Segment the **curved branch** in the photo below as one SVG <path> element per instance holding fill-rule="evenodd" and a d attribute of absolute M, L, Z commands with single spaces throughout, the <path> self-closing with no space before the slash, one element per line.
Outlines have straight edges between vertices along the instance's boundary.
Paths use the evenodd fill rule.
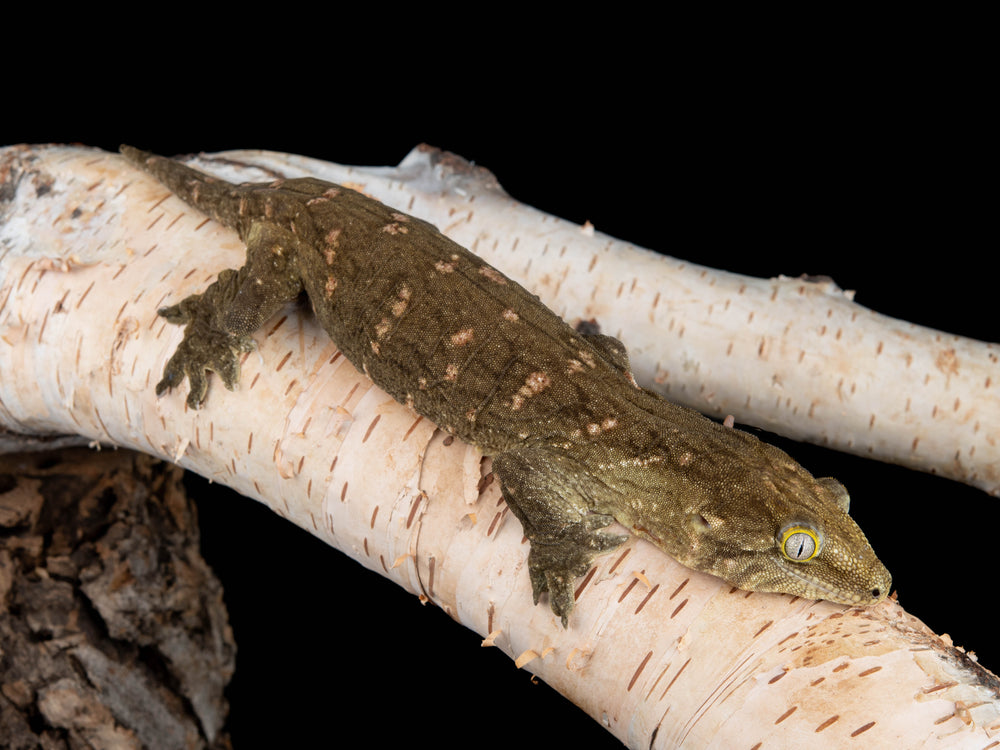
<path fill-rule="evenodd" d="M 836 747 L 855 737 L 871 746 L 980 747 L 1000 729 L 1000 693 L 996 677 L 938 637 L 893 601 L 866 609 L 732 590 L 717 579 L 681 567 L 645 543 L 634 541 L 600 561 L 578 587 L 579 605 L 567 632 L 546 608 L 532 606 L 520 527 L 503 506 L 486 462 L 470 447 L 453 441 L 378 390 L 343 359 L 305 310 L 290 309 L 257 337 L 259 350 L 246 358 L 238 391 L 214 387 L 205 409 L 188 411 L 181 392 L 155 399 L 152 386 L 182 332 L 154 315 L 159 305 L 203 288 L 220 269 L 240 264 L 243 250 L 235 235 L 197 214 L 116 156 L 79 148 L 18 147 L 0 151 L 2 210 L 0 265 L 0 425 L 22 434 L 73 433 L 163 456 L 252 497 L 415 594 L 429 599 L 566 695 L 632 747 L 721 746 L 781 743 L 803 731 Z M 417 214 L 442 191 L 469 190 L 483 178 L 424 150 L 422 167 L 409 158 L 386 183 L 387 201 Z M 526 238 L 517 206 L 498 191 L 476 192 L 477 214 L 490 199 L 514 222 L 510 237 Z M 371 193 L 380 170 L 346 170 L 342 182 L 360 182 Z M 570 230 L 550 218 L 534 229 L 546 242 Z M 279 171 L 292 175 L 314 164 L 288 157 Z M 542 277 L 541 254 L 533 254 L 529 272 Z M 590 271 L 601 267 L 609 250 L 591 256 Z M 617 326 L 601 308 L 601 324 L 614 334 Z M 484 228 L 470 244 L 485 251 Z M 420 198 L 421 185 L 434 185 L 429 198 Z M 760 295 L 743 293 L 729 307 Z"/>

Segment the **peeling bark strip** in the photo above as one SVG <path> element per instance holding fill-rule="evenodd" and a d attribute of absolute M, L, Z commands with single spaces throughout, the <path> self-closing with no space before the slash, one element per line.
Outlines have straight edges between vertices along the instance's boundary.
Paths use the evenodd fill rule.
<path fill-rule="evenodd" d="M 716 579 L 682 568 L 644 542 L 630 541 L 625 565 L 602 559 L 586 583 L 587 604 L 566 632 L 546 608 L 532 606 L 520 524 L 492 522 L 501 502 L 496 482 L 478 491 L 480 456 L 423 423 L 413 428 L 414 414 L 378 393 L 336 354 L 306 315 L 293 315 L 242 364 L 255 386 L 231 393 L 220 388 L 203 412 L 185 411 L 183 398 L 155 400 L 150 389 L 177 337 L 154 322 L 157 300 L 201 289 L 216 271 L 241 263 L 241 249 L 230 234 L 168 199 L 157 210 L 171 214 L 149 231 L 148 203 L 163 190 L 140 179 L 116 157 L 86 149 L 14 147 L 0 151 L 0 425 L 24 434 L 75 433 L 154 453 L 249 494 L 415 594 L 425 594 L 455 619 L 475 630 L 509 655 L 537 653 L 527 667 L 632 747 L 783 747 L 809 736 L 838 749 L 855 737 L 866 747 L 986 748 L 1000 732 L 1000 684 L 993 675 L 890 601 L 864 611 L 776 595 L 734 593 Z M 497 235 L 533 259 L 532 274 L 563 280 L 561 290 L 590 289 L 571 257 L 587 243 L 578 229 L 515 204 L 492 185 L 489 175 L 445 154 L 418 150 L 407 161 L 405 175 L 294 160 L 328 181 L 363 183 L 366 191 L 455 230 L 483 233 L 482 250 Z M 950 378 L 949 398 L 912 397 L 911 413 L 939 405 L 937 420 L 946 433 L 960 387 L 962 410 L 980 405 L 979 436 L 995 435 L 992 394 L 966 390 L 962 379 L 979 365 L 973 350 L 949 339 L 932 345 L 956 354 L 918 375 L 932 386 Z M 846 334 L 835 346 L 846 348 L 849 326 L 835 317 L 858 312 L 858 324 L 885 326 L 823 284 L 778 281 L 774 305 L 789 304 L 778 330 L 809 316 L 788 297 L 822 305 L 824 323 Z M 729 281 L 641 255 L 629 255 L 627 279 L 641 279 L 631 295 L 644 299 L 644 283 L 678 277 L 716 302 L 712 316 L 723 327 Z M 746 332 L 747 302 L 762 292 L 748 279 L 743 294 L 728 307 L 739 316 L 738 334 L 722 343 L 753 378 L 759 335 Z M 479 223 L 499 208 L 527 223 L 545 220 L 554 250 L 543 257 L 520 223 L 499 236 L 497 226 Z M 867 435 L 870 414 L 879 413 L 872 431 L 910 447 L 914 432 L 893 439 L 888 415 L 877 404 L 865 404 L 860 428 L 830 418 L 850 435 Z M 8 607 L 15 590 L 2 585 L 18 555 L 0 546 L 0 604 Z M 137 364 L 110 370 L 117 318 L 139 323 L 119 344 L 120 361 Z M 666 280 L 651 325 L 674 316 L 675 282 Z M 616 244 L 600 237 L 598 271 L 614 274 Z M 839 371 L 845 396 L 875 398 L 868 385 Z M 260 179 L 231 158 L 213 165 L 237 181 Z M 796 361 L 803 346 L 769 347 L 768 384 L 784 348 Z M 879 363 L 892 359 L 892 337 L 883 330 L 866 351 L 884 344 Z M 632 362 L 638 378 L 683 368 Z M 633 311 L 607 308 L 608 314 L 630 316 L 625 329 L 646 336 Z M 922 459 L 933 454 L 936 436 L 927 431 L 916 449 Z M 786 379 L 783 390 L 809 405 L 809 390 Z M 829 420 L 829 392 L 816 395 L 817 420 Z M 404 528 L 418 490 L 428 494 L 410 528 Z M 649 583 L 618 602 L 638 570 Z M 546 266 L 565 245 L 568 271 Z M 699 325 L 684 316 L 684 341 L 690 345 Z M 917 371 L 927 352 L 915 343 L 910 369 Z M 635 603 L 655 587 L 673 594 L 652 596 L 636 614 Z M 291 350 L 297 352 L 279 372 L 258 362 L 275 363 Z M 950 463 L 961 440 L 952 434 L 943 460 Z M 629 692 L 626 688 L 646 654 L 652 654 Z M 649 353 L 666 334 L 650 328 Z M 697 372 L 718 386 L 706 359 Z M 301 468 L 283 474 L 273 446 L 280 445 L 283 465 Z M 673 372 L 662 384 L 676 390 L 682 373 Z M 990 450 L 979 447 L 974 456 L 986 466 Z M 442 208 L 456 211 L 450 221 L 434 218 Z M 318 586 L 337 587 L 336 569 Z M 753 322 L 776 315 L 766 305 Z M 847 399 L 836 408 L 851 411 L 858 404 Z M 427 195 L 413 189 L 415 183 L 433 186 Z M 764 297 L 772 295 L 776 283 L 764 282 Z M 719 675 L 730 675 L 721 699 Z M 362 440 L 377 414 L 379 428 Z M 906 385 L 892 376 L 892 391 Z"/>

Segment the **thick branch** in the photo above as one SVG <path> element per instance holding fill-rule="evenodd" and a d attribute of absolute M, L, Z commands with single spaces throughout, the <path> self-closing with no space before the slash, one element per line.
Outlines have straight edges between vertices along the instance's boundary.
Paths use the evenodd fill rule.
<path fill-rule="evenodd" d="M 156 307 L 204 288 L 219 269 L 240 264 L 243 249 L 232 233 L 206 220 L 112 155 L 81 149 L 22 148 L 0 152 L 5 197 L 0 277 L 0 425 L 24 433 L 77 433 L 167 457 L 257 499 L 415 594 L 424 595 L 563 692 L 632 747 L 747 745 L 807 733 L 835 747 L 857 736 L 871 746 L 982 746 L 998 728 L 1000 709 L 996 678 L 936 636 L 892 601 L 866 611 L 780 596 L 733 591 L 714 578 L 684 569 L 645 543 L 635 542 L 603 559 L 581 583 L 571 628 L 565 632 L 545 607 L 532 607 L 521 530 L 503 506 L 482 458 L 375 389 L 342 358 L 304 310 L 290 310 L 258 335 L 259 350 L 245 359 L 240 390 L 229 393 L 216 384 L 203 411 L 186 411 L 182 392 L 156 399 L 151 389 L 181 332 L 155 316 Z M 429 170 L 409 159 L 401 168 L 408 181 L 389 180 L 387 201 L 455 231 L 459 228 L 422 211 L 421 188 L 475 191 L 477 216 L 490 200 L 512 224 L 519 251 L 528 241 L 518 206 L 498 192 L 482 192 L 482 179 L 423 151 Z M 547 217 L 532 242 L 552 241 L 549 254 L 531 254 L 531 276 L 571 279 L 539 268 L 545 255 L 557 255 L 568 227 Z M 769 291 L 738 294 L 738 286 L 706 308 L 711 326 L 727 305 L 748 317 L 744 299 L 770 300 Z M 377 171 L 347 172 L 332 179 L 360 183 L 373 194 Z M 482 228 L 468 244 L 485 253 L 491 233 Z M 582 271 L 601 269 L 610 250 L 599 250 Z M 651 257 L 637 278 L 636 290 L 657 271 Z M 609 307 L 597 316 L 607 331 L 618 332 Z M 293 175 L 305 162 L 290 158 L 282 169 Z M 805 284 L 802 297 L 816 293 L 814 285 Z M 428 184 L 436 172 L 448 181 Z M 649 347 L 632 341 L 641 356 Z"/>

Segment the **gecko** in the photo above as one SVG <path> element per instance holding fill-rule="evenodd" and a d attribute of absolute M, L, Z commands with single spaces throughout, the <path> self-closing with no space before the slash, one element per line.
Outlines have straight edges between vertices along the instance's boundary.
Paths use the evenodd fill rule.
<path fill-rule="evenodd" d="M 318 323 L 346 358 L 392 397 L 492 459 L 492 473 L 529 543 L 528 570 L 535 605 L 543 595 L 565 628 L 574 606 L 574 585 L 598 556 L 616 549 L 632 535 L 644 538 L 685 566 L 719 577 L 737 589 L 779 593 L 852 605 L 873 605 L 888 596 L 891 577 L 850 514 L 848 490 L 834 478 L 816 478 L 784 451 L 728 424 L 721 424 L 636 384 L 624 345 L 612 336 L 576 330 L 520 285 L 427 223 L 347 187 L 311 178 L 234 185 L 176 161 L 122 145 L 121 154 L 191 206 L 236 231 L 247 248 L 243 267 L 225 270 L 203 291 L 157 311 L 169 322 L 186 328 L 155 389 L 158 397 L 188 380 L 187 406 L 197 409 L 205 402 L 211 372 L 231 391 L 238 386 L 241 355 L 254 349 L 252 334 L 287 304 L 306 297 Z M 617 521 L 629 534 L 612 533 L 609 527 Z"/>

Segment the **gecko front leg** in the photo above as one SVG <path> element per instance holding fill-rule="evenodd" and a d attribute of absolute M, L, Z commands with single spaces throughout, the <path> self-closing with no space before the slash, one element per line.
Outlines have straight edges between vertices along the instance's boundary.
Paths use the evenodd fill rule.
<path fill-rule="evenodd" d="M 222 271 L 215 282 L 203 293 L 189 296 L 176 305 L 160 309 L 158 313 L 172 323 L 186 326 L 183 339 L 165 367 L 163 377 L 155 387 L 158 396 L 188 379 L 191 387 L 186 401 L 189 407 L 196 409 L 204 402 L 208 387 L 207 371 L 215 371 L 229 390 L 235 389 L 240 377 L 240 356 L 255 347 L 251 334 L 285 304 L 295 299 L 303 288 L 296 262 L 298 239 L 286 229 L 263 223 L 254 223 L 245 237 L 247 248 L 247 263 L 237 271 L 230 269 Z"/>
<path fill-rule="evenodd" d="M 506 450 L 493 458 L 493 471 L 500 483 L 504 499 L 521 524 L 530 543 L 528 563 L 535 605 L 543 592 L 548 592 L 550 607 L 566 627 L 574 605 L 574 586 L 576 579 L 586 573 L 594 558 L 616 548 L 628 539 L 627 535 L 610 534 L 601 530 L 616 521 L 612 515 L 595 511 L 580 487 L 567 484 L 565 477 L 573 476 L 571 467 L 562 466 L 559 458 L 543 450 Z"/>

